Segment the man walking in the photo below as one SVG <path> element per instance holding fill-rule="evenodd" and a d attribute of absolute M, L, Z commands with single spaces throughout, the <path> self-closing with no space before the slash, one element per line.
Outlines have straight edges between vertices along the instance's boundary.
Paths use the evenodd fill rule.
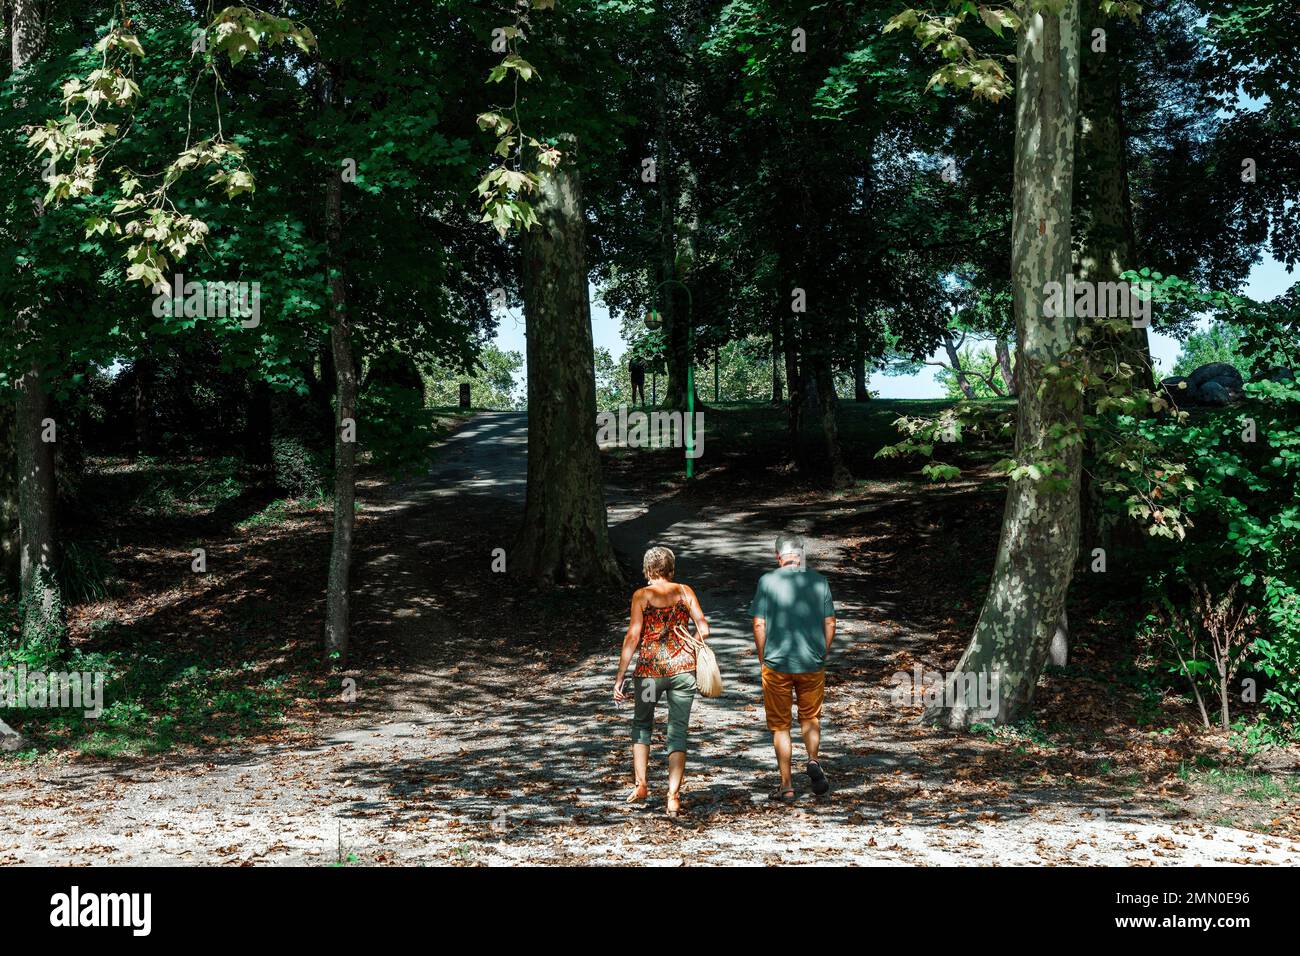
<path fill-rule="evenodd" d="M 758 584 L 751 607 L 754 638 L 762 674 L 762 687 L 767 726 L 772 733 L 780 777 L 780 787 L 772 797 L 790 803 L 795 797 L 791 773 L 791 751 L 792 703 L 796 708 L 808 761 L 806 768 L 815 795 L 825 795 L 831 786 L 818 761 L 820 721 L 824 697 L 825 660 L 834 638 L 836 619 L 829 585 L 825 576 L 804 567 L 804 542 L 798 535 L 782 534 L 776 541 L 777 568 L 764 574 Z"/>
<path fill-rule="evenodd" d="M 629 363 L 629 376 L 632 394 L 632 404 L 636 406 L 639 394 L 641 407 L 645 408 L 645 398 L 644 389 L 646 368 L 640 357 L 633 357 Z"/>

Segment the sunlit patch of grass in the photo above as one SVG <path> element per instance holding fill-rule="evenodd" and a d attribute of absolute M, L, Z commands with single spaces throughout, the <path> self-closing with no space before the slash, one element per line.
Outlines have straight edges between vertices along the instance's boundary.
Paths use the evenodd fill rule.
<path fill-rule="evenodd" d="M 330 497 L 324 490 L 313 495 L 296 499 L 276 499 L 260 511 L 235 525 L 237 531 L 244 532 L 261 528 L 277 527 L 283 525 L 292 517 L 301 512 L 315 510 L 326 506 L 330 501 Z"/>

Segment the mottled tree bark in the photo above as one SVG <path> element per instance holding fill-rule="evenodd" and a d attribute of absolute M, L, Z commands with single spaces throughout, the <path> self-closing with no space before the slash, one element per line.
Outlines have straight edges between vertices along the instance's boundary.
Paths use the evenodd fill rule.
<path fill-rule="evenodd" d="M 326 266 L 329 296 L 330 350 L 334 372 L 336 408 L 334 436 L 334 498 L 333 527 L 326 601 L 325 656 L 346 667 L 350 648 L 350 571 L 355 523 L 356 431 L 359 426 L 355 422 L 357 387 L 356 368 L 353 355 L 342 233 L 342 175 L 336 166 L 326 170 L 325 197 Z M 325 109 L 330 109 L 338 102 L 337 76 L 332 64 L 322 69 L 322 98 Z"/>
<path fill-rule="evenodd" d="M 1044 285 L 1050 281 L 1064 282 L 1071 266 L 1070 213 L 1078 75 L 1078 0 L 1067 0 L 1058 13 L 1021 8 L 1023 23 L 1018 36 L 1015 161 L 1013 197 L 1012 271 L 1020 385 L 1016 456 L 1025 461 L 1053 444 L 1049 434 L 1054 427 L 1077 428 L 1081 419 L 1078 399 L 1072 389 L 1048 385 L 1044 370 L 1058 361 L 1076 340 L 1073 318 L 1044 315 Z M 1049 455 L 1062 463 L 1059 481 L 1051 484 L 1027 477 L 1010 482 L 992 580 L 970 643 L 945 685 L 945 699 L 927 711 L 926 720 L 954 729 L 976 722 L 1012 722 L 1031 702 L 1062 613 L 1078 547 L 1080 455 L 1076 444 L 1066 449 L 1051 446 Z M 982 706 L 978 685 L 984 679 L 991 706 Z"/>
<path fill-rule="evenodd" d="M 622 577 L 609 542 L 600 459 L 595 435 L 596 409 L 593 345 L 585 252 L 585 227 L 579 174 L 572 155 L 575 145 L 570 137 L 560 167 L 541 171 L 535 211 L 540 223 L 522 236 L 524 305 L 526 321 L 528 385 L 528 449 L 526 501 L 523 527 L 517 542 L 514 565 L 527 576 L 544 583 L 618 583 Z"/>

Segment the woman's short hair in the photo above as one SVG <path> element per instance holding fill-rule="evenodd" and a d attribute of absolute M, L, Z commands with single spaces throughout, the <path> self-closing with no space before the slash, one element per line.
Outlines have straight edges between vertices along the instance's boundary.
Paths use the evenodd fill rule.
<path fill-rule="evenodd" d="M 675 572 L 675 555 L 668 547 L 657 546 L 646 550 L 643 560 L 643 573 L 647 579 L 660 578 L 671 581 Z"/>

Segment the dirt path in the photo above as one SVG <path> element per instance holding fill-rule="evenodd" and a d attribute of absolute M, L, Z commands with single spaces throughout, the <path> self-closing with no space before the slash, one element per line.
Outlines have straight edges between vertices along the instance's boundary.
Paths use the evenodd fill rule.
<path fill-rule="evenodd" d="M 392 716 L 352 720 L 329 733 L 207 758 L 154 758 L 121 763 L 44 761 L 10 775 L 2 790 L 7 812 L 0 817 L 0 863 L 328 863 L 351 858 L 363 863 L 769 863 L 1197 865 L 1300 862 L 1300 844 L 1234 829 L 1163 819 L 1151 806 L 1132 804 L 1123 789 L 1096 783 L 1065 787 L 982 779 L 986 752 L 977 739 L 924 731 L 889 701 L 890 687 L 873 676 L 903 649 L 923 647 L 928 637 L 889 624 L 897 595 L 871 594 L 869 578 L 833 579 L 842 627 L 829 677 L 823 761 L 836 786 L 831 799 L 817 802 L 799 777 L 800 799 L 793 808 L 768 803 L 774 766 L 758 700 L 757 670 L 747 629 L 749 597 L 778 528 L 806 531 L 820 514 L 791 502 L 698 509 L 671 498 L 647 508 L 616 491 L 610 493 L 610 521 L 616 547 L 633 558 L 652 540 L 677 552 L 679 578 L 695 586 L 708 615 L 727 689 L 722 699 L 696 702 L 688 789 L 691 817 L 673 822 L 662 815 L 663 756 L 653 756 L 651 803 L 631 810 L 619 802 L 627 783 L 628 712 L 609 697 L 621 622 L 610 622 L 608 650 L 560 671 L 536 656 L 449 660 L 391 682 L 389 691 L 408 695 Z M 429 478 L 366 501 L 367 510 L 410 529 L 409 548 L 372 546 L 358 570 L 358 630 L 398 621 L 431 639 L 450 640 L 427 597 L 436 586 L 408 555 L 424 543 L 420 518 L 436 509 L 457 516 L 454 533 L 479 535 L 485 554 L 509 533 L 492 522 L 522 505 L 525 470 L 524 416 L 496 413 L 476 418 L 446 443 Z M 812 538 L 811 562 L 830 571 L 839 558 L 833 542 Z"/>

